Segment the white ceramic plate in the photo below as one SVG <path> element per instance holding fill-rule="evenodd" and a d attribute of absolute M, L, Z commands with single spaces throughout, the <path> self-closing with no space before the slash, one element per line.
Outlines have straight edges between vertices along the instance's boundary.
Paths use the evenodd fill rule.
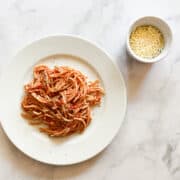
<path fill-rule="evenodd" d="M 57 165 L 66 165 L 81 162 L 94 156 L 106 147 L 117 133 L 124 118 L 126 107 L 126 88 L 121 74 L 114 64 L 109 56 L 101 49 L 89 41 L 73 36 L 52 36 L 36 41 L 26 47 L 19 52 L 4 71 L 1 78 L 0 99 L 0 113 L 2 126 L 7 135 L 14 145 L 27 155 L 34 159 L 45 163 Z M 23 85 L 32 78 L 32 71 L 35 64 L 47 64 L 51 66 L 56 65 L 67 65 L 72 67 L 78 69 L 88 76 L 90 80 L 100 79 L 101 84 L 104 88 L 106 93 L 100 107 L 94 107 L 92 114 L 92 120 L 90 125 L 82 134 L 78 134 L 63 138 L 52 138 L 42 133 L 35 127 L 28 124 L 26 120 L 21 117 L 21 109 L 20 105 L 23 94 Z M 76 58 L 69 56 L 63 56 L 62 54 L 77 56 L 81 58 Z M 44 57 L 52 56 L 48 58 Z"/>

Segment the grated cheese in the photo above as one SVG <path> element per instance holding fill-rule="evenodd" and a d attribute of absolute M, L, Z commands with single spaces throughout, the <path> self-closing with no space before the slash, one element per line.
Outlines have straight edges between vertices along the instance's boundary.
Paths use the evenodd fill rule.
<path fill-rule="evenodd" d="M 164 39 L 163 35 L 158 28 L 155 27 L 150 25 L 145 25 L 137 27 L 131 34 L 130 37 L 130 45 L 135 54 L 141 57 L 151 59 L 149 58 L 153 58 L 159 55 L 164 47 Z"/>

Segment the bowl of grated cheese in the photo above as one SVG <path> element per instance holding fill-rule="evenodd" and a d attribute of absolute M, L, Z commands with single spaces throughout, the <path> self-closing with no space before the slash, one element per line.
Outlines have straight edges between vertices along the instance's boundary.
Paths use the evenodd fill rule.
<path fill-rule="evenodd" d="M 162 19 L 158 17 L 148 16 L 137 19 L 135 22 L 134 21 L 131 25 L 127 36 L 126 44 L 128 53 L 135 59 L 141 62 L 148 63 L 153 63 L 162 60 L 168 53 L 171 46 L 172 40 L 172 32 L 170 26 Z"/>

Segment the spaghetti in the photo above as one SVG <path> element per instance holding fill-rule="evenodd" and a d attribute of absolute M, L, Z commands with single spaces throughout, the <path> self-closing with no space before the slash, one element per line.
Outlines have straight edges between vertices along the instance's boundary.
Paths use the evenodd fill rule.
<path fill-rule="evenodd" d="M 34 68 L 33 76 L 33 80 L 29 83 L 24 86 L 25 95 L 24 96 L 21 104 L 23 111 L 22 116 L 26 118 L 31 124 L 35 125 L 39 125 L 40 131 L 45 133 L 51 136 L 60 137 L 69 135 L 76 132 L 80 133 L 88 126 L 91 120 L 91 107 L 95 105 L 99 105 L 101 101 L 102 96 L 104 93 L 103 89 L 99 85 L 99 81 L 97 80 L 93 82 L 88 82 L 87 77 L 83 75 L 80 71 L 73 69 L 69 67 L 61 66 L 56 66 L 52 69 L 51 69 L 44 65 L 39 65 Z"/>

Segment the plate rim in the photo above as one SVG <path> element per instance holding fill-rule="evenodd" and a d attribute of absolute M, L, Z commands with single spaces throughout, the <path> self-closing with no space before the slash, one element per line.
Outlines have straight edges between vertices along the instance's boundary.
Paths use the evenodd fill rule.
<path fill-rule="evenodd" d="M 81 41 L 85 41 L 83 42 L 87 43 L 100 51 L 100 52 L 105 54 L 111 62 L 111 63 L 116 70 L 119 75 L 118 76 L 120 77 L 123 88 L 124 97 L 123 102 L 124 105 L 122 119 L 123 119 L 117 130 L 114 134 L 110 141 L 101 148 L 100 149 L 100 150 L 93 154 L 85 158 L 80 159 L 79 161 L 73 162 L 62 163 L 52 162 L 47 161 L 40 158 L 37 158 L 32 156 L 28 153 L 23 150 L 22 148 L 17 146 L 6 131 L 4 127 L 3 122 L 4 121 L 0 120 L 0 124 L 3 131 L 8 138 L 9 141 L 19 150 L 25 155 L 34 160 L 45 164 L 57 166 L 66 166 L 80 163 L 88 160 L 96 156 L 106 149 L 112 142 L 116 137 L 124 121 L 127 111 L 127 98 L 128 100 L 127 93 L 127 89 L 126 84 L 124 80 L 123 75 L 118 67 L 117 63 L 116 63 L 112 60 L 114 59 L 105 49 L 100 46 L 95 42 L 78 35 L 68 34 L 52 34 L 54 35 L 49 35 L 30 41 L 32 42 L 26 43 L 24 44 L 22 48 L 21 47 L 16 50 L 14 54 L 14 55 L 11 56 L 10 60 L 7 64 L 2 67 L 0 77 L 0 82 L 3 78 L 4 70 L 5 72 L 8 68 L 8 67 L 13 61 L 19 53 L 23 52 L 23 50 L 37 42 L 42 40 L 54 38 L 68 38 L 75 39 Z"/>

